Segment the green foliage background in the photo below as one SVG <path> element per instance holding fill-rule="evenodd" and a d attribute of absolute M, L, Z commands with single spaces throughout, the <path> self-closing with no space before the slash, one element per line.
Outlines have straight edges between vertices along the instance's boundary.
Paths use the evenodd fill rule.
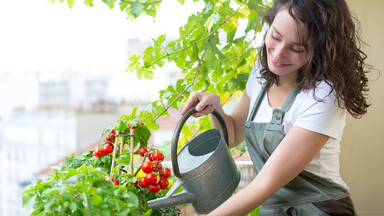
<path fill-rule="evenodd" d="M 202 10 L 190 15 L 187 23 L 179 28 L 179 39 L 168 40 L 166 33 L 156 38 L 152 38 L 153 45 L 146 48 L 142 54 L 135 54 L 129 57 L 130 63 L 127 68 L 126 73 L 136 73 L 138 79 L 154 79 L 154 73 L 159 72 L 166 63 L 175 63 L 183 77 L 174 84 L 159 92 L 158 100 L 152 102 L 147 110 L 139 111 L 135 110 L 130 119 L 141 118 L 147 127 L 151 130 L 157 130 L 159 126 L 156 122 L 157 118 L 168 114 L 168 108 L 178 109 L 185 101 L 191 91 L 213 92 L 219 95 L 224 104 L 230 102 L 233 97 L 238 98 L 244 89 L 251 69 L 257 57 L 256 35 L 262 31 L 263 23 L 261 17 L 263 12 L 270 2 L 266 0 L 204 0 L 204 6 Z M 140 16 L 145 15 L 152 17 L 156 22 L 156 15 L 163 1 L 159 0 L 100 0 L 112 9 L 119 6 L 121 13 L 126 13 L 128 19 L 133 21 Z M 72 9 L 75 0 L 58 0 Z M 240 20 L 246 21 L 246 26 L 244 32 L 238 32 Z M 84 0 L 84 4 L 93 7 L 94 0 Z M 185 0 L 177 0 L 178 4 L 184 5 Z M 56 0 L 49 0 L 54 4 Z"/>

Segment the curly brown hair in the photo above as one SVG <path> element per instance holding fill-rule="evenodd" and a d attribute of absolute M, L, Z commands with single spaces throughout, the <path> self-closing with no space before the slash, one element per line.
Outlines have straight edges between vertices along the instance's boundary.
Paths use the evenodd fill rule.
<path fill-rule="evenodd" d="M 308 61 L 299 71 L 297 83 L 302 90 L 315 89 L 320 81 L 325 81 L 332 89 L 330 93 L 335 90 L 337 102 L 339 107 L 344 108 L 355 118 L 359 118 L 366 113 L 369 106 L 366 99 L 368 91 L 368 79 L 366 75 L 370 70 L 371 66 L 364 62 L 367 56 L 360 48 L 363 42 L 358 34 L 357 27 L 358 21 L 354 15 L 350 13 L 347 3 L 343 0 L 276 0 L 271 8 L 268 9 L 268 13 L 263 17 L 266 22 L 271 25 L 276 15 L 282 8 L 286 8 L 295 20 L 303 22 L 306 28 L 305 34 L 300 36 L 305 46 L 308 53 Z M 278 77 L 268 69 L 266 44 L 264 43 L 259 53 L 262 66 L 261 75 L 266 81 L 267 89 L 274 83 L 279 84 Z"/>

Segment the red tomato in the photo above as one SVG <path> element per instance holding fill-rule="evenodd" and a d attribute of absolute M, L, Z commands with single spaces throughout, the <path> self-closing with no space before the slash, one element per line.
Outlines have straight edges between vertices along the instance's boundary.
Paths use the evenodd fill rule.
<path fill-rule="evenodd" d="M 110 177 L 108 175 L 105 179 L 105 181 L 110 181 Z"/>
<path fill-rule="evenodd" d="M 105 140 L 108 142 L 112 142 L 112 138 L 108 133 L 105 137 Z"/>
<path fill-rule="evenodd" d="M 114 129 L 113 129 L 109 132 L 113 135 L 115 135 L 116 134 Z"/>
<path fill-rule="evenodd" d="M 148 186 L 148 190 L 153 193 L 155 193 L 159 192 L 161 188 L 160 184 L 156 183 L 154 185 L 150 185 Z"/>
<path fill-rule="evenodd" d="M 159 176 L 162 178 L 166 178 L 166 179 L 170 177 L 171 173 L 170 169 L 166 167 L 165 167 L 161 170 L 163 171 L 159 173 Z"/>
<path fill-rule="evenodd" d="M 152 166 L 153 168 L 153 166 L 152 162 L 148 161 L 145 161 L 142 165 L 142 171 L 145 173 L 151 173 L 153 170 Z"/>
<path fill-rule="evenodd" d="M 154 153 L 149 153 L 148 158 L 150 161 L 154 161 L 153 156 Z"/>
<path fill-rule="evenodd" d="M 144 157 L 145 155 L 148 151 L 145 147 L 141 147 L 139 150 L 139 153 L 141 157 Z"/>
<path fill-rule="evenodd" d="M 156 171 L 160 171 L 162 168 L 162 164 L 160 162 L 157 162 L 153 163 L 153 165 Z"/>
<path fill-rule="evenodd" d="M 162 189 L 162 190 L 167 188 L 169 184 L 169 181 L 165 178 L 164 178 L 159 181 L 160 189 Z"/>
<path fill-rule="evenodd" d="M 136 188 L 139 182 L 138 180 L 133 183 L 130 184 L 133 184 Z"/>
<path fill-rule="evenodd" d="M 160 162 L 164 160 L 164 155 L 160 152 L 157 152 L 153 153 L 153 160 L 158 161 Z"/>
<path fill-rule="evenodd" d="M 103 156 L 103 154 L 104 154 L 102 149 L 100 149 L 97 147 L 96 147 L 92 155 L 93 156 L 98 157 L 96 158 L 101 158 L 99 157 Z"/>
<path fill-rule="evenodd" d="M 113 149 L 113 145 L 110 143 L 106 143 L 108 144 L 105 144 L 102 150 L 103 150 L 103 153 L 107 155 L 111 153 Z"/>
<path fill-rule="evenodd" d="M 156 174 L 152 173 L 148 173 L 145 177 L 145 181 L 148 186 L 151 185 L 155 185 L 157 181 L 157 177 Z"/>
<path fill-rule="evenodd" d="M 112 143 L 108 143 L 105 145 L 109 145 L 112 149 L 113 151 L 114 147 L 114 144 Z"/>
<path fill-rule="evenodd" d="M 146 182 L 145 177 L 141 177 L 139 180 L 139 183 L 140 187 L 145 188 L 149 187 L 148 186 Z"/>
<path fill-rule="evenodd" d="M 116 186 L 120 185 L 119 184 L 119 181 L 112 179 L 112 184 Z"/>

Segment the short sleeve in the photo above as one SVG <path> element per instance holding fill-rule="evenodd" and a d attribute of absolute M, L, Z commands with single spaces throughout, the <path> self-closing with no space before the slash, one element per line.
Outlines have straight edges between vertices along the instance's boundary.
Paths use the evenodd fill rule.
<path fill-rule="evenodd" d="M 300 110 L 294 125 L 308 130 L 329 136 L 335 139 L 340 139 L 345 125 L 346 113 L 345 109 L 339 107 L 335 99 L 334 91 L 329 95 L 330 87 L 325 83 L 323 83 L 316 88 L 315 98 L 313 94 L 313 90 L 304 92 L 301 94 L 300 103 Z"/>

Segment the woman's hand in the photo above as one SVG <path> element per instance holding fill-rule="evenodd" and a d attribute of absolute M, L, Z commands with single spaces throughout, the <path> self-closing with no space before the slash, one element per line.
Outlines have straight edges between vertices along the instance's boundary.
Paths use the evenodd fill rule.
<path fill-rule="evenodd" d="M 197 112 L 192 116 L 196 117 L 200 117 L 204 115 L 210 114 L 215 109 L 216 109 L 221 106 L 220 103 L 220 98 L 217 94 L 211 93 L 191 92 L 191 93 L 187 101 L 181 111 L 181 115 L 184 115 L 190 108 L 195 107 L 195 108 Z"/>
<path fill-rule="evenodd" d="M 190 92 L 191 93 L 187 101 L 184 105 L 181 110 L 181 115 L 183 115 L 194 106 L 197 112 L 192 116 L 196 117 L 200 117 L 204 115 L 210 114 L 213 110 L 217 110 L 223 118 L 225 122 L 227 128 L 228 134 L 228 143 L 231 148 L 236 146 L 241 143 L 244 139 L 244 124 L 246 120 L 248 113 L 250 98 L 245 91 L 244 94 L 230 115 L 227 115 L 224 111 L 221 105 L 219 96 L 213 93 Z M 210 117 L 213 128 L 221 128 L 221 124 L 217 120 L 215 117 Z"/>

